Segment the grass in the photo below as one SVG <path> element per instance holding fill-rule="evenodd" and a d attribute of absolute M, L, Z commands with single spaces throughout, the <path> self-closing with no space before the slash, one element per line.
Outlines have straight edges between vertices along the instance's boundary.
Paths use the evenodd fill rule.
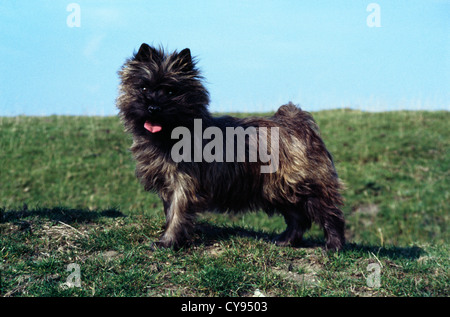
<path fill-rule="evenodd" d="M 231 215 L 203 214 L 199 218 L 191 246 L 178 251 L 151 248 L 160 234 L 164 223 L 162 204 L 155 194 L 145 192 L 134 176 L 134 163 L 128 150 L 131 138 L 123 133 L 119 120 L 114 117 L 26 117 L 0 118 L 0 296 L 252 296 L 257 293 L 269 296 L 449 296 L 449 218 L 450 150 L 449 112 L 407 112 L 369 113 L 347 110 L 334 110 L 314 113 L 327 146 L 334 156 L 338 173 L 346 185 L 344 209 L 348 242 L 343 252 L 326 254 L 322 251 L 323 235 L 317 226 L 307 233 L 304 248 L 280 248 L 270 243 L 271 238 L 284 229 L 284 221 L 280 216 L 269 217 L 262 213 Z M 68 287 L 64 285 L 71 275 L 67 268 L 72 262 L 80 266 L 81 287 Z M 370 263 L 378 264 L 380 287 L 375 287 L 368 282 L 375 272 L 368 269 Z"/>

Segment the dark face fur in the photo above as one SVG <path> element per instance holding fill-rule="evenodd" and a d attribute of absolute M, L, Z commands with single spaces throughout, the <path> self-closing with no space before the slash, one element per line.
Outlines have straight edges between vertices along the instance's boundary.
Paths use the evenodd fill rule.
<path fill-rule="evenodd" d="M 201 78 L 190 53 L 190 49 L 185 49 L 178 53 L 177 52 L 167 55 L 161 50 L 157 50 L 144 43 L 136 54 L 126 62 L 119 74 L 122 80 L 121 93 L 118 99 L 118 107 L 127 129 L 135 135 L 157 138 L 170 135 L 172 129 L 178 126 L 188 126 L 192 123 L 194 118 L 203 118 L 208 113 L 207 106 L 209 100 L 208 93 L 201 82 Z"/>

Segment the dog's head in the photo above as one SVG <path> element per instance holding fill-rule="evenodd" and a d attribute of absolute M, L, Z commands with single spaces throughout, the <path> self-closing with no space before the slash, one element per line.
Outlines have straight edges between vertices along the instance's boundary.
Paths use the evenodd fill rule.
<path fill-rule="evenodd" d="M 127 60 L 119 73 L 121 81 L 120 92 L 117 103 L 122 118 L 127 128 L 132 132 L 139 135 L 158 134 L 170 132 L 175 126 L 188 125 L 195 118 L 202 118 L 207 111 L 207 106 L 209 102 L 209 94 L 201 82 L 202 78 L 188 49 L 167 54 L 161 49 L 156 49 L 144 43 L 133 57 Z"/>

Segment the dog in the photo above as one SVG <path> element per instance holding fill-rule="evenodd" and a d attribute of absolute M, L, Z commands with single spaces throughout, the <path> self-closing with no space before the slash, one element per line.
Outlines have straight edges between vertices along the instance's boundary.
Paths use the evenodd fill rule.
<path fill-rule="evenodd" d="M 263 210 L 269 214 L 277 212 L 284 216 L 287 227 L 285 231 L 275 238 L 275 244 L 283 246 L 300 246 L 303 235 L 314 221 L 323 228 L 327 250 L 340 250 L 345 242 L 345 219 L 340 207 L 343 203 L 341 192 L 343 185 L 338 176 L 332 158 L 320 136 L 319 129 L 311 114 L 290 103 L 281 106 L 272 117 L 235 118 L 230 116 L 213 117 L 208 109 L 209 94 L 203 84 L 203 78 L 189 49 L 167 53 L 162 48 L 155 48 L 144 43 L 136 53 L 126 61 L 118 73 L 121 80 L 117 105 L 125 130 L 134 136 L 131 151 L 136 161 L 136 173 L 146 190 L 156 192 L 162 200 L 166 219 L 165 229 L 157 244 L 162 247 L 179 248 L 188 242 L 194 225 L 195 214 L 203 211 L 236 212 Z"/>

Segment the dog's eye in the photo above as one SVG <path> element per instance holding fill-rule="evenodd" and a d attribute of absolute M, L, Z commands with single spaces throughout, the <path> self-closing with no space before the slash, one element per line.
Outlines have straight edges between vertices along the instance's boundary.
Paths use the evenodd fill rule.
<path fill-rule="evenodd" d="M 141 87 L 141 91 L 143 92 L 147 92 L 148 90 L 148 88 L 146 87 Z"/>
<path fill-rule="evenodd" d="M 168 87 L 164 88 L 164 93 L 167 95 L 172 96 L 176 94 L 176 92 L 174 88 L 173 88 Z"/>

